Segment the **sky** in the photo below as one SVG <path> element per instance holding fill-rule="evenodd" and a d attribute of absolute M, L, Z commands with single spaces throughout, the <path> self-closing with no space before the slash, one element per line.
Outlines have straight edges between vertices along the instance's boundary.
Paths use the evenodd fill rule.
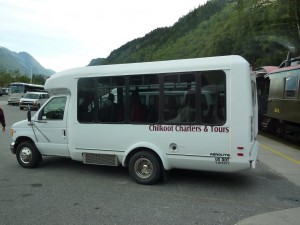
<path fill-rule="evenodd" d="M 74 67 L 79 67 L 88 65 L 91 60 L 97 58 L 106 58 L 114 50 L 120 47 L 130 41 L 143 36 L 155 29 L 161 27 L 172 26 L 180 18 L 201 5 L 205 4 L 208 0 L 101 0 L 0 0 L 0 46 L 16 52 L 26 52 L 33 56 L 42 66 L 48 69 L 52 69 L 57 72 Z"/>

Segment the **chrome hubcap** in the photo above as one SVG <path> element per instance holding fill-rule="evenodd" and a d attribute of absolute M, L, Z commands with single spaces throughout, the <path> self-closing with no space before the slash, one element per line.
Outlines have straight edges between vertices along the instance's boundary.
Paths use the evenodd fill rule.
<path fill-rule="evenodd" d="M 24 148 L 22 148 L 20 152 L 20 160 L 24 163 L 26 164 L 30 162 L 32 158 L 32 153 L 30 149 L 26 147 Z"/>
<path fill-rule="evenodd" d="M 144 179 L 150 177 L 152 175 L 153 171 L 153 167 L 152 162 L 145 158 L 139 158 L 135 163 L 134 168 L 136 172 L 136 173 L 139 177 Z"/>

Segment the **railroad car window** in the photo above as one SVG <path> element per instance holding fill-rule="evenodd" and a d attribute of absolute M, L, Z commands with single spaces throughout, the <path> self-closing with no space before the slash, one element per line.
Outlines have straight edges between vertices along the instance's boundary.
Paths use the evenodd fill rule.
<path fill-rule="evenodd" d="M 296 77 L 286 77 L 285 80 L 285 93 L 284 91 L 285 98 L 295 98 L 296 96 L 298 85 L 298 78 Z"/>

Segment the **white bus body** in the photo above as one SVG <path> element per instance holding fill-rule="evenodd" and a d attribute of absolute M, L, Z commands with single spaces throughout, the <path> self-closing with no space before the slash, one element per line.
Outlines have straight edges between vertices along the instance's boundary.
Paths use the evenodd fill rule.
<path fill-rule="evenodd" d="M 255 168 L 259 146 L 256 139 L 257 131 L 257 111 L 255 78 L 251 73 L 249 63 L 240 56 L 213 57 L 154 62 L 97 66 L 72 69 L 55 74 L 46 81 L 45 88 L 52 96 L 31 119 L 18 122 L 12 126 L 12 137 L 11 150 L 17 157 L 19 163 L 24 167 L 35 167 L 44 155 L 64 156 L 84 163 L 91 164 L 129 167 L 129 173 L 136 182 L 143 184 L 152 184 L 157 182 L 165 171 L 175 168 L 184 169 L 232 172 Z M 149 115 L 143 120 L 133 120 L 133 105 L 136 92 L 143 100 L 138 104 L 145 104 L 145 112 Z M 115 106 L 120 116 L 108 119 L 104 117 L 106 105 Z M 177 105 L 175 114 L 171 116 L 168 106 L 172 102 Z M 151 108 L 157 106 L 155 118 L 150 120 Z M 85 110 L 81 111 L 86 99 L 91 99 L 85 106 Z M 109 98 L 110 93 L 111 102 L 105 103 Z M 194 103 L 189 105 L 182 101 Z M 182 119 L 188 115 L 188 119 Z"/>

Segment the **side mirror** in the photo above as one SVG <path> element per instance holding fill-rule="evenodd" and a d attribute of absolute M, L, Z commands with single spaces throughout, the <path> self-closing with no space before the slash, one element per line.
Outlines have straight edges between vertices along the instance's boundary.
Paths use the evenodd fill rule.
<path fill-rule="evenodd" d="M 31 122 L 31 113 L 30 108 L 27 112 L 27 118 L 28 122 Z"/>

